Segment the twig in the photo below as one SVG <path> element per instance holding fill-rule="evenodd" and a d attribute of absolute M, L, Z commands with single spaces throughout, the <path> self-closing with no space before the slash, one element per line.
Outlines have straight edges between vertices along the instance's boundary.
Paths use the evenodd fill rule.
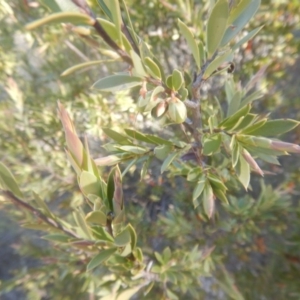
<path fill-rule="evenodd" d="M 41 212 L 29 204 L 23 201 L 17 197 L 12 193 L 9 191 L 1 191 L 1 193 L 5 195 L 8 198 L 15 204 L 24 208 L 29 211 L 34 215 L 52 227 L 58 229 L 68 235 L 74 238 L 79 239 L 81 238 L 77 235 L 77 234 L 70 230 L 64 227 L 60 224 L 54 220 L 49 218 Z"/>
<path fill-rule="evenodd" d="M 89 61 L 89 58 L 82 53 L 77 47 L 67 40 L 64 43 L 74 52 L 81 58 L 85 61 Z"/>

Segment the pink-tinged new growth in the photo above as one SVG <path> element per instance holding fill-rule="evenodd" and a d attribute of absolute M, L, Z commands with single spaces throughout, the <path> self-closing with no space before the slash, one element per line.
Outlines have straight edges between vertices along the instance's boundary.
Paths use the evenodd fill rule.
<path fill-rule="evenodd" d="M 280 151 L 284 151 L 292 153 L 300 153 L 300 146 L 296 144 L 290 143 L 279 141 L 274 141 L 274 139 L 271 143 L 271 149 Z"/>
<path fill-rule="evenodd" d="M 67 112 L 63 106 L 59 101 L 58 103 L 58 111 L 59 117 L 62 123 L 65 133 L 66 142 L 70 153 L 71 153 L 78 166 L 81 167 L 83 163 L 84 153 L 84 149 L 82 144 L 80 140 L 77 135 L 74 125 Z"/>
<path fill-rule="evenodd" d="M 94 160 L 95 164 L 98 166 L 111 166 L 116 164 L 121 161 L 121 158 L 117 157 L 119 156 L 111 155 L 107 155 L 109 156 L 102 157 Z"/>
<path fill-rule="evenodd" d="M 116 214 L 119 214 L 123 209 L 123 197 L 122 180 L 121 173 L 119 168 L 118 165 L 115 169 L 114 176 L 114 197 L 113 195 L 114 203 L 114 210 Z"/>
<path fill-rule="evenodd" d="M 257 163 L 251 155 L 246 149 L 243 149 L 242 155 L 246 161 L 250 166 L 253 170 L 254 171 L 261 175 L 262 176 L 264 176 L 264 173 L 263 172 Z"/>

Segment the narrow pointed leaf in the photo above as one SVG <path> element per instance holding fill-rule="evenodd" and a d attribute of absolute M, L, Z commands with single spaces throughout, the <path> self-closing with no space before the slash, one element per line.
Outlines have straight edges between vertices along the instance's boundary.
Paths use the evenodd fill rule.
<path fill-rule="evenodd" d="M 101 250 L 101 252 L 92 259 L 87 266 L 87 271 L 89 271 L 93 269 L 101 264 L 112 256 L 117 250 L 116 248 L 110 248 L 112 249 Z"/>
<path fill-rule="evenodd" d="M 175 69 L 172 74 L 172 82 L 173 88 L 176 92 L 177 91 L 180 89 L 184 82 L 184 79 L 182 74 L 179 70 Z"/>
<path fill-rule="evenodd" d="M 101 211 L 93 211 L 89 213 L 88 213 L 85 218 L 86 222 L 91 223 L 93 223 L 98 224 L 102 226 L 106 226 L 107 220 L 107 218 L 105 214 Z"/>
<path fill-rule="evenodd" d="M 111 21 L 112 19 L 112 15 L 104 0 L 97 0 L 98 3 L 101 8 L 106 15 Z"/>
<path fill-rule="evenodd" d="M 155 78 L 160 79 L 162 78 L 160 69 L 158 65 L 149 57 L 146 57 L 144 61 L 145 67 L 146 65 L 147 70 L 150 74 L 152 76 Z"/>
<path fill-rule="evenodd" d="M 211 218 L 214 212 L 215 206 L 215 201 L 212 187 L 211 186 L 209 183 L 206 183 L 202 194 L 203 204 L 204 210 L 209 219 L 210 218 Z"/>
<path fill-rule="evenodd" d="M 240 154 L 239 161 L 237 166 L 238 168 L 238 178 L 239 180 L 245 188 L 247 191 L 250 181 L 250 167 L 249 165 L 244 158 L 240 152 Z"/>
<path fill-rule="evenodd" d="M 192 33 L 188 27 L 180 20 L 178 18 L 178 25 L 181 33 L 184 37 L 186 40 L 188 44 L 188 46 L 193 55 L 194 59 L 199 70 L 201 66 L 201 64 L 199 50 L 198 46 Z"/>
<path fill-rule="evenodd" d="M 115 245 L 119 246 L 120 247 L 126 246 L 127 244 L 131 242 L 131 235 L 129 229 L 126 227 L 122 232 L 115 237 Z"/>
<path fill-rule="evenodd" d="M 280 119 L 276 120 L 270 120 L 266 122 L 261 126 L 251 131 L 249 134 L 257 136 L 262 136 L 271 137 L 283 134 L 290 131 L 299 125 L 300 122 L 290 119 Z"/>
<path fill-rule="evenodd" d="M 19 187 L 14 177 L 10 171 L 4 164 L 0 162 L 0 188 L 6 189 L 14 194 L 16 197 L 23 198 L 23 194 L 19 188 Z"/>
<path fill-rule="evenodd" d="M 127 227 L 129 231 L 131 238 L 131 248 L 133 251 L 136 247 L 137 239 L 137 235 L 135 230 L 130 223 L 129 225 L 128 223 Z"/>
<path fill-rule="evenodd" d="M 128 300 L 132 299 L 132 295 L 133 296 L 140 290 L 141 286 L 137 286 L 137 287 L 130 288 L 123 291 L 117 296 L 116 300 Z"/>
<path fill-rule="evenodd" d="M 25 28 L 27 30 L 32 30 L 44 25 L 50 24 L 61 23 L 70 23 L 78 25 L 93 25 L 94 21 L 91 17 L 85 14 L 80 13 L 76 12 L 58 12 L 60 13 L 55 13 L 44 18 L 35 21 L 26 25 Z"/>
<path fill-rule="evenodd" d="M 207 68 L 204 73 L 203 78 L 206 79 L 210 77 L 214 71 L 216 71 L 219 66 L 226 61 L 228 57 L 232 54 L 232 51 L 230 50 L 226 51 L 226 52 L 219 56 L 211 62 Z"/>
<path fill-rule="evenodd" d="M 201 179 L 203 180 L 198 181 L 193 191 L 193 200 L 194 208 L 196 208 L 200 203 L 198 199 L 200 195 L 201 195 L 203 191 L 205 186 L 205 181 L 206 183 L 205 179 Z"/>
<path fill-rule="evenodd" d="M 161 173 L 162 173 L 170 166 L 172 162 L 179 154 L 178 152 L 174 152 L 170 154 L 169 154 L 165 160 L 164 161 L 161 167 Z"/>
<path fill-rule="evenodd" d="M 229 15 L 229 10 L 228 1 L 226 0 L 219 0 L 215 5 L 212 10 L 208 20 L 206 34 L 206 43 L 208 55 L 208 58 L 211 58 L 212 56 L 218 48 L 221 43 L 223 37 L 225 33 L 227 27 L 227 23 Z"/>
<path fill-rule="evenodd" d="M 113 75 L 108 77 L 101 79 L 94 83 L 95 84 L 91 87 L 93 88 L 104 91 L 108 91 L 113 92 L 125 90 L 129 89 L 133 87 L 138 86 L 142 84 L 142 81 L 140 77 L 138 77 L 127 75 Z"/>
<path fill-rule="evenodd" d="M 239 13 L 237 18 L 231 23 L 227 25 L 229 25 L 222 40 L 221 46 L 224 46 L 234 38 L 242 29 L 249 21 L 257 11 L 260 5 L 261 1 L 262 0 L 252 0 L 240 14 Z M 243 0 L 246 1 L 248 0 Z"/>
<path fill-rule="evenodd" d="M 147 74 L 144 68 L 142 61 L 140 57 L 135 51 L 131 50 L 130 51 L 130 55 L 132 59 L 134 67 L 133 71 L 133 75 L 143 77 L 147 77 Z"/>
<path fill-rule="evenodd" d="M 232 47 L 232 49 L 233 51 L 237 49 L 242 45 L 252 39 L 264 26 L 261 26 L 255 29 L 250 32 L 238 42 Z"/>
<path fill-rule="evenodd" d="M 112 62 L 116 61 L 114 60 L 99 60 L 95 61 L 92 61 L 86 62 L 79 64 L 78 64 L 67 69 L 59 76 L 65 77 L 63 76 L 69 76 L 67 75 L 73 74 L 73 73 L 83 69 L 89 69 L 89 67 L 93 67 L 99 64 L 105 64 L 111 61 Z"/>
<path fill-rule="evenodd" d="M 118 42 L 122 44 L 122 34 L 121 30 L 122 20 L 120 9 L 119 2 L 118 0 L 111 0 L 107 3 L 109 3 L 109 6 L 112 17 L 113 23 L 115 24 L 117 31 L 117 38 Z"/>
<path fill-rule="evenodd" d="M 129 141 L 127 137 L 125 135 L 121 134 L 110 128 L 104 128 L 106 127 L 102 128 L 103 132 L 112 139 L 116 141 L 116 142 L 120 144 L 124 143 L 128 143 Z"/>

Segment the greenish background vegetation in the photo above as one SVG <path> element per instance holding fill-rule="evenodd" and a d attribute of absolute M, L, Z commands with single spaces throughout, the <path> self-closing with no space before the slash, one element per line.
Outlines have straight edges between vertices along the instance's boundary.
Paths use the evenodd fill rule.
<path fill-rule="evenodd" d="M 299 189 L 300 185 L 299 158 L 295 154 L 279 158 L 281 166 L 260 163 L 263 170 L 268 170 L 263 182 L 259 176 L 253 176 L 249 193 L 243 191 L 230 193 L 230 207 L 217 203 L 218 215 L 214 221 L 210 221 L 201 214 L 196 214 L 191 203 L 193 187 L 183 179 L 160 173 L 160 161 L 154 160 L 147 175 L 140 181 L 141 164 L 132 167 L 123 179 L 123 186 L 127 218 L 136 230 L 139 246 L 150 260 L 160 263 L 169 256 L 176 261 L 176 266 L 156 282 L 148 296 L 138 296 L 132 299 L 261 299 L 300 299 L 300 218 Z M 51 13 L 42 1 L 3 1 L 0 5 L 0 160 L 10 168 L 25 195 L 32 199 L 32 190 L 45 200 L 52 211 L 65 221 L 70 219 L 72 211 L 85 202 L 76 182 L 76 176 L 66 158 L 64 133 L 57 112 L 57 100 L 61 102 L 69 112 L 80 137 L 87 137 L 93 158 L 109 154 L 102 146 L 110 141 L 101 128 L 107 127 L 117 130 L 127 127 L 171 138 L 176 130 L 175 126 L 163 128 L 149 118 L 141 118 L 137 113 L 138 89 L 115 94 L 101 93 L 90 88 L 97 79 L 127 68 L 123 62 L 115 60 L 113 51 L 109 52 L 101 39 L 78 34 L 73 27 L 66 25 L 54 25 L 41 27 L 33 31 L 26 31 L 24 25 Z M 54 244 L 39 238 L 43 233 L 23 228 L 17 225 L 32 222 L 33 216 L 0 196 L 0 295 L 5 299 L 105 299 L 105 291 L 120 288 L 121 280 L 104 267 L 93 273 L 86 273 L 86 260 L 81 251 L 75 252 L 63 251 Z M 245 29 L 249 30 L 264 25 L 259 34 L 235 53 L 234 61 L 235 67 L 234 80 L 244 86 L 259 69 L 267 65 L 265 74 L 256 85 L 265 95 L 253 104 L 254 113 L 266 114 L 272 111 L 271 118 L 288 118 L 299 120 L 300 110 L 300 87 L 299 83 L 300 61 L 300 4 L 298 0 L 263 0 L 258 12 Z M 199 29 L 207 18 L 210 1 L 196 1 L 189 7 L 193 1 L 127 0 L 135 31 L 148 43 L 168 74 L 175 68 L 189 68 L 193 63 L 185 41 L 179 34 L 177 17 L 189 25 L 199 20 Z M 206 82 L 203 94 L 204 107 L 214 101 L 214 97 L 225 98 L 223 75 Z M 73 65 L 97 59 L 102 62 L 85 70 L 80 70 L 68 76 L 60 75 Z M 291 143 L 300 144 L 300 126 L 281 138 Z M 195 245 L 213 252 L 204 265 L 199 262 Z M 103 18 L 103 13 L 95 0 L 89 2 L 95 14 Z M 110 167 L 101 170 L 103 178 L 107 179 Z M 165 254 L 163 258 L 154 255 L 154 251 Z M 175 288 L 167 286 L 166 281 L 179 286 Z M 127 164 L 121 164 L 123 171 Z M 194 32 L 201 37 L 202 32 Z"/>

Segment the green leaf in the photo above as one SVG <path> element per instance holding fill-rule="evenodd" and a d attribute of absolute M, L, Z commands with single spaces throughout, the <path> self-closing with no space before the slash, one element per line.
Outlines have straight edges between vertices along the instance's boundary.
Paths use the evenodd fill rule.
<path fill-rule="evenodd" d="M 155 257 L 157 260 L 161 265 L 165 265 L 165 262 L 162 257 L 160 253 L 156 252 L 154 252 Z"/>
<path fill-rule="evenodd" d="M 135 257 L 137 258 L 139 262 L 143 262 L 143 254 L 140 248 L 135 248 L 134 253 Z"/>
<path fill-rule="evenodd" d="M 61 10 L 61 9 L 58 4 L 57 4 L 55 0 L 40 0 L 40 1 L 42 4 L 43 5 L 47 7 L 52 11 L 50 12 L 54 12 L 54 13 L 62 11 Z"/>
<path fill-rule="evenodd" d="M 142 155 L 140 154 L 144 154 L 149 151 L 147 150 L 149 149 L 141 148 L 143 147 L 133 146 L 121 146 L 116 148 L 119 149 L 123 151 L 128 152 L 135 154 Z"/>
<path fill-rule="evenodd" d="M 92 174 L 86 171 L 82 171 L 79 177 L 79 185 L 81 189 L 81 190 L 84 194 L 86 196 L 89 194 L 93 194 L 99 196 L 103 195 L 102 194 L 101 189 L 102 187 L 100 182 L 98 178 Z"/>
<path fill-rule="evenodd" d="M 99 5 L 103 11 L 110 20 L 112 20 L 112 15 L 104 0 L 97 0 Z"/>
<path fill-rule="evenodd" d="M 209 173 L 207 177 L 212 187 L 214 188 L 214 187 L 223 191 L 226 191 L 227 189 L 227 188 L 221 180 L 220 178 L 213 174 Z"/>
<path fill-rule="evenodd" d="M 153 144 L 154 144 L 154 142 L 144 134 L 136 130 L 128 129 L 124 129 L 125 132 L 129 137 L 139 141 L 148 143 Z"/>
<path fill-rule="evenodd" d="M 206 79 L 210 77 L 214 71 L 216 71 L 218 67 L 224 63 L 228 57 L 233 53 L 231 52 L 233 51 L 229 50 L 227 51 L 213 60 L 208 66 L 204 73 L 203 78 Z"/>
<path fill-rule="evenodd" d="M 87 267 L 87 271 L 89 271 L 93 269 L 101 264 L 112 256 L 117 250 L 117 248 L 110 248 L 112 249 L 101 250 L 101 252 L 97 255 L 88 263 Z"/>
<path fill-rule="evenodd" d="M 91 239 L 91 237 L 92 237 L 89 229 L 86 223 L 84 218 L 83 217 L 81 212 L 79 211 L 74 211 L 73 214 L 73 216 L 77 225 L 81 230 L 83 234 L 84 234 L 86 238 Z"/>
<path fill-rule="evenodd" d="M 5 190 L 6 189 L 14 194 L 16 197 L 23 198 L 23 194 L 19 188 L 19 187 L 14 177 L 10 171 L 4 164 L 0 162 L 0 189 L 1 187 Z"/>
<path fill-rule="evenodd" d="M 119 234 L 116 236 L 114 241 L 116 246 L 122 247 L 125 246 L 131 242 L 131 233 L 127 225 L 124 230 Z"/>
<path fill-rule="evenodd" d="M 254 132 L 261 127 L 267 122 L 267 119 L 265 118 L 261 120 L 254 123 L 247 127 L 243 129 L 241 129 L 241 133 L 243 134 L 252 135 L 252 132 Z"/>
<path fill-rule="evenodd" d="M 212 187 L 211 186 L 207 181 L 206 183 L 202 194 L 203 204 L 204 210 L 209 219 L 210 218 L 211 218 L 213 214 L 215 207 L 215 201 Z"/>
<path fill-rule="evenodd" d="M 133 296 L 140 290 L 141 286 L 137 286 L 137 287 L 130 288 L 122 291 L 117 297 L 116 300 L 130 300 L 132 297 Z"/>
<path fill-rule="evenodd" d="M 222 121 L 219 125 L 219 128 L 225 128 L 229 130 L 230 129 L 235 126 L 240 119 L 241 117 L 246 116 L 249 112 L 251 108 L 251 106 L 249 103 L 247 106 L 243 107 L 240 109 L 235 113 L 231 116 Z"/>
<path fill-rule="evenodd" d="M 201 67 L 201 65 L 199 49 L 192 33 L 185 23 L 184 25 L 184 23 L 179 19 L 178 20 L 178 25 L 181 33 L 187 41 L 188 47 L 191 51 L 196 63 L 199 71 Z"/>
<path fill-rule="evenodd" d="M 175 69 L 174 70 L 172 74 L 172 82 L 173 88 L 176 92 L 177 91 L 180 89 L 184 82 L 184 79 L 182 74 L 179 70 Z"/>
<path fill-rule="evenodd" d="M 172 142 L 164 139 L 160 137 L 148 134 L 145 134 L 145 136 L 151 140 L 154 144 L 161 145 L 165 145 L 172 146 L 173 144 Z"/>
<path fill-rule="evenodd" d="M 228 2 L 227 0 L 219 0 L 215 5 L 212 10 L 208 20 L 206 34 L 206 43 L 208 55 L 208 58 L 211 58 L 221 43 L 223 37 L 225 33 L 227 27 L 227 23 L 229 15 L 229 11 Z"/>
<path fill-rule="evenodd" d="M 200 177 L 203 173 L 203 169 L 199 167 L 195 167 L 191 169 L 190 170 L 187 175 L 187 181 L 196 181 L 196 180 L 198 181 Z"/>
<path fill-rule="evenodd" d="M 245 98 L 242 101 L 240 105 L 240 107 L 242 107 L 248 104 L 249 103 L 250 103 L 263 97 L 263 95 L 262 91 L 258 90 L 259 91 L 256 91 L 249 95 Z"/>
<path fill-rule="evenodd" d="M 133 75 L 141 77 L 147 77 L 147 74 L 144 68 L 142 61 L 140 57 L 135 51 L 131 50 L 130 51 L 130 55 L 132 59 L 134 67 L 132 71 Z"/>
<path fill-rule="evenodd" d="M 194 206 L 195 209 L 200 204 L 199 202 L 199 198 L 198 200 L 199 197 L 202 193 L 204 189 L 206 181 L 205 179 L 200 179 L 202 180 L 198 181 L 193 191 L 193 199 L 192 197 Z"/>
<path fill-rule="evenodd" d="M 172 149 L 172 146 L 168 145 L 162 145 L 155 147 L 154 152 L 154 154 L 158 159 L 163 160 L 166 158 Z"/>
<path fill-rule="evenodd" d="M 166 263 L 170 261 L 172 256 L 172 251 L 171 253 L 170 247 L 166 247 L 163 251 L 162 255 L 163 257 L 164 262 L 166 262 Z"/>
<path fill-rule="evenodd" d="M 62 77 L 67 76 L 74 73 L 75 72 L 86 68 L 93 67 L 99 64 L 105 64 L 109 62 L 109 60 L 95 60 L 97 61 L 92 61 L 86 62 L 79 64 L 78 64 L 67 69 L 62 73 L 61 74 Z M 112 60 L 110 61 L 114 61 L 116 60 Z"/>
<path fill-rule="evenodd" d="M 107 222 L 107 217 L 102 211 L 96 210 L 98 211 L 93 211 L 88 213 L 85 218 L 86 222 L 91 223 L 93 223 L 98 224 L 102 226 L 106 226 Z"/>
<path fill-rule="evenodd" d="M 63 234 L 49 234 L 44 236 L 41 238 L 48 240 L 56 242 L 64 243 L 68 243 L 70 241 L 71 237 Z"/>
<path fill-rule="evenodd" d="M 102 227 L 97 226 L 93 226 L 92 228 L 91 226 L 92 234 L 97 240 L 108 242 L 113 244 L 114 240 L 112 236 Z"/>
<path fill-rule="evenodd" d="M 76 12 L 58 12 L 45 17 L 41 19 L 35 21 L 26 25 L 25 28 L 27 30 L 33 30 L 39 27 L 47 24 L 64 23 L 71 23 L 75 25 L 93 25 L 94 21 L 91 17 L 85 14 L 80 13 Z"/>
<path fill-rule="evenodd" d="M 260 5 L 261 1 L 262 0 L 251 0 L 249 4 L 246 7 L 241 13 L 239 11 L 235 19 L 232 23 L 229 23 L 230 26 L 227 29 L 221 43 L 221 46 L 224 46 L 238 34 L 242 29 L 249 21 L 257 11 Z M 247 2 L 250 0 L 244 0 L 240 2 Z"/>
<path fill-rule="evenodd" d="M 234 6 L 230 12 L 230 15 L 228 19 L 228 24 L 230 24 L 234 22 L 240 15 L 246 7 L 250 4 L 252 0 L 242 0 L 235 6 Z"/>
<path fill-rule="evenodd" d="M 238 42 L 232 47 L 233 52 L 234 51 L 239 48 L 239 47 L 253 38 L 264 26 L 265 25 L 261 26 L 255 29 L 250 32 Z"/>
<path fill-rule="evenodd" d="M 136 247 L 137 239 L 137 235 L 135 230 L 130 223 L 129 225 L 128 223 L 127 227 L 129 231 L 131 238 L 131 248 L 133 251 Z"/>
<path fill-rule="evenodd" d="M 237 91 L 233 96 L 230 101 L 227 112 L 227 117 L 228 117 L 234 114 L 240 107 L 241 100 L 241 96 L 242 96 L 240 91 Z"/>
<path fill-rule="evenodd" d="M 279 119 L 277 120 L 270 120 L 266 122 L 261 126 L 260 127 L 250 131 L 248 130 L 251 128 L 247 128 L 247 133 L 256 136 L 260 136 L 271 137 L 283 134 L 290 131 L 296 127 L 300 124 L 300 122 L 290 119 Z"/>
<path fill-rule="evenodd" d="M 229 204 L 228 200 L 226 196 L 225 192 L 220 189 L 216 188 L 218 187 L 212 186 L 214 195 L 221 201 L 226 204 Z"/>
<path fill-rule="evenodd" d="M 240 152 L 239 160 L 237 166 L 237 173 L 239 181 L 240 181 L 247 191 L 250 181 L 250 167 L 249 165 L 244 158 Z"/>
<path fill-rule="evenodd" d="M 118 143 L 121 144 L 125 143 L 128 144 L 129 142 L 128 138 L 124 135 L 117 132 L 109 128 L 104 128 L 106 127 L 102 128 L 103 132 L 112 139 Z"/>
<path fill-rule="evenodd" d="M 117 38 L 118 42 L 122 45 L 122 34 L 121 30 L 122 20 L 119 3 L 119 0 L 111 0 L 108 2 L 114 25 L 115 24 L 117 31 Z"/>
<path fill-rule="evenodd" d="M 147 70 L 150 74 L 153 77 L 160 80 L 162 78 L 160 69 L 158 65 L 149 57 L 147 57 L 144 59 L 144 63 L 147 69 Z"/>
<path fill-rule="evenodd" d="M 127 75 L 111 75 L 113 76 L 106 77 L 95 82 L 93 86 L 91 87 L 99 90 L 106 91 L 115 92 L 129 89 L 133 87 L 138 86 L 142 84 L 142 81 L 140 77 L 138 77 Z"/>
<path fill-rule="evenodd" d="M 39 197 L 39 195 L 34 192 L 33 193 L 35 200 L 36 203 L 38 208 L 42 209 L 44 214 L 46 214 L 48 216 L 53 216 L 53 215 L 46 204 L 44 200 Z"/>
<path fill-rule="evenodd" d="M 241 151 L 239 144 L 236 141 L 233 146 L 232 157 L 232 166 L 235 167 L 237 165 L 238 161 Z"/>
<path fill-rule="evenodd" d="M 163 66 L 155 56 L 151 58 L 153 59 L 153 60 L 159 68 L 160 69 L 161 79 L 163 83 L 164 81 L 165 83 L 166 79 L 164 68 Z"/>
<path fill-rule="evenodd" d="M 239 131 L 249 126 L 251 126 L 252 123 L 255 122 L 256 118 L 257 115 L 249 113 L 243 118 L 243 119 L 241 123 L 240 122 L 239 126 L 235 127 L 235 130 L 238 131 Z"/>
<path fill-rule="evenodd" d="M 172 162 L 179 154 L 178 152 L 174 152 L 170 154 L 166 157 L 166 158 L 161 166 L 161 173 L 162 173 L 169 167 Z"/>
<path fill-rule="evenodd" d="M 220 134 L 215 134 L 211 135 L 207 135 L 203 136 L 203 146 L 202 151 L 203 155 L 208 156 L 213 154 L 219 150 L 221 143 L 222 139 Z"/>
<path fill-rule="evenodd" d="M 80 8 L 71 0 L 59 1 L 61 0 L 55 0 L 55 1 L 58 5 L 60 7 L 60 11 L 69 12 L 80 12 Z"/>

